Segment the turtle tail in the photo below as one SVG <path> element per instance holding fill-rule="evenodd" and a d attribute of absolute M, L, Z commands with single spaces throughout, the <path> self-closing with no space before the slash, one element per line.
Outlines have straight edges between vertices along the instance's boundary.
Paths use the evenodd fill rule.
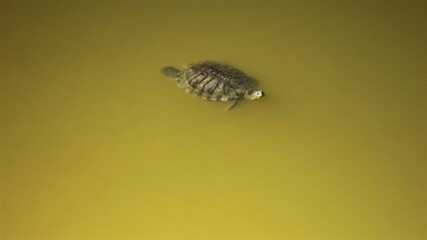
<path fill-rule="evenodd" d="M 172 79 L 176 80 L 180 71 L 179 70 L 175 68 L 170 66 L 166 66 L 161 69 L 161 72 L 168 77 Z"/>

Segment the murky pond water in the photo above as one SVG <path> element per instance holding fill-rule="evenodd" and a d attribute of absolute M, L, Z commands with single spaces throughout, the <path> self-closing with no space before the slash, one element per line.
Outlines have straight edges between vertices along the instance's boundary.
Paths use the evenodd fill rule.
<path fill-rule="evenodd" d="M 186 1 L 1 1 L 1 238 L 358 238 L 426 238 L 426 125 L 427 3 L 420 1 Z M 215 60 L 235 66 L 258 80 L 267 97 L 254 101 L 243 101 L 230 111 L 224 111 L 227 103 L 206 101 L 187 94 L 160 73 L 160 68 L 166 65 L 181 67 L 202 60 Z"/>

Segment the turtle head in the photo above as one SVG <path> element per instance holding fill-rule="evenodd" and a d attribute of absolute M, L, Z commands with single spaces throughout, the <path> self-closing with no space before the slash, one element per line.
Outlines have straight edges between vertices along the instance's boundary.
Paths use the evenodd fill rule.
<path fill-rule="evenodd" d="M 264 96 L 264 92 L 262 90 L 256 89 L 250 89 L 246 91 L 245 90 L 244 97 L 244 98 L 252 100 L 258 99 Z"/>

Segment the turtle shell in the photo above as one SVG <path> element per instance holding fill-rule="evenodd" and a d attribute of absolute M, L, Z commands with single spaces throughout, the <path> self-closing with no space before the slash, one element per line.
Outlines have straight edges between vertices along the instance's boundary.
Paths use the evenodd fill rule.
<path fill-rule="evenodd" d="M 256 84 L 245 74 L 239 70 L 226 65 L 214 62 L 200 62 L 202 63 L 193 64 L 186 67 L 183 71 L 179 73 L 177 79 L 178 85 L 186 91 L 208 100 L 219 101 L 232 101 L 241 97 L 247 89 L 251 88 Z"/>

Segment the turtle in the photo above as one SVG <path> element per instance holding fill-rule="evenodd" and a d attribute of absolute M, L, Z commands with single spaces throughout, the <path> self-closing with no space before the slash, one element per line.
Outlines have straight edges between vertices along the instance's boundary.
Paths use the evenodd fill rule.
<path fill-rule="evenodd" d="M 168 77 L 177 83 L 178 86 L 187 92 L 200 97 L 206 100 L 217 101 L 228 101 L 232 103 L 225 110 L 229 110 L 235 106 L 240 99 L 248 99 L 253 100 L 258 99 L 264 96 L 264 92 L 259 89 L 255 89 L 256 81 L 241 71 L 228 65 L 212 61 L 204 61 L 193 64 L 190 64 L 181 71 L 174 67 L 168 66 L 162 68 L 161 72 Z"/>

